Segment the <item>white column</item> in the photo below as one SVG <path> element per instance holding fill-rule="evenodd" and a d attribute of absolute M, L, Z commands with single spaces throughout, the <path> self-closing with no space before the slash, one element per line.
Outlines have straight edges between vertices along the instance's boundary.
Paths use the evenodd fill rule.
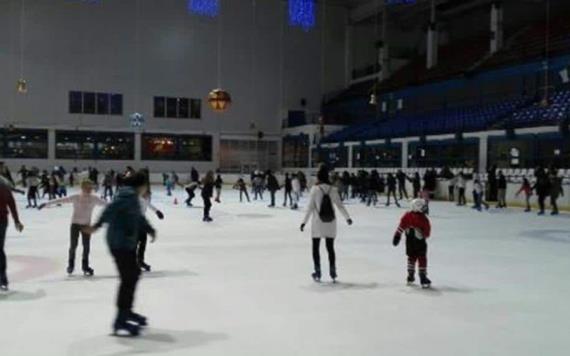
<path fill-rule="evenodd" d="M 491 54 L 495 53 L 500 50 L 503 46 L 503 39 L 504 35 L 503 30 L 503 9 L 500 3 L 496 2 L 492 4 L 491 10 L 490 21 L 490 31 L 492 35 L 490 42 L 490 50 Z"/>
<path fill-rule="evenodd" d="M 487 168 L 488 154 L 488 135 L 486 134 L 482 134 L 479 138 L 479 162 L 478 169 L 480 173 L 482 173 L 486 172 Z"/>
<path fill-rule="evenodd" d="M 48 132 L 48 158 L 52 163 L 56 158 L 56 133 L 55 129 L 49 129 Z"/>
<path fill-rule="evenodd" d="M 348 154 L 347 163 L 348 168 L 352 168 L 353 166 L 353 145 L 349 145 L 348 147 L 347 145 L 348 151 L 347 156 Z"/>

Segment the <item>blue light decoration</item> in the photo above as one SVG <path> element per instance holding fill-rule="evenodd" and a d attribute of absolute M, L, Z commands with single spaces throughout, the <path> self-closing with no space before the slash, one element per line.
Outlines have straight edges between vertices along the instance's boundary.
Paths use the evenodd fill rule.
<path fill-rule="evenodd" d="M 304 31 L 308 31 L 315 27 L 316 23 L 316 11 L 315 0 L 288 0 L 288 6 L 289 24 L 294 27 L 301 27 Z"/>
<path fill-rule="evenodd" d="M 220 0 L 188 0 L 188 10 L 189 12 L 197 15 L 209 17 L 213 18 L 219 15 L 220 9 Z"/>
<path fill-rule="evenodd" d="M 145 120 L 144 116 L 141 114 L 137 112 L 134 113 L 129 116 L 129 118 L 130 124 L 132 128 L 140 128 L 144 126 Z"/>

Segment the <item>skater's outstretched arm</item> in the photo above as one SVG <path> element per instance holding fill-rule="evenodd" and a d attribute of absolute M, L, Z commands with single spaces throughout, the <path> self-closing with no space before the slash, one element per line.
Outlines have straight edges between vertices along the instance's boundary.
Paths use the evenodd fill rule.
<path fill-rule="evenodd" d="M 59 204 L 64 204 L 73 203 L 74 201 L 78 196 L 79 195 L 73 195 L 71 196 L 62 198 L 49 201 L 49 202 L 42 203 L 38 208 L 40 210 L 44 209 L 44 208 Z"/>

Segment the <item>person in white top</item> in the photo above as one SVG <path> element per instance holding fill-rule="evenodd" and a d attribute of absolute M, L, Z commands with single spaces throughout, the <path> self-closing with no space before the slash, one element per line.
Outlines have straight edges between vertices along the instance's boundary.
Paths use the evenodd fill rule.
<path fill-rule="evenodd" d="M 298 209 L 298 204 L 300 199 L 301 193 L 301 184 L 299 179 L 298 174 L 293 174 L 292 180 L 291 185 L 292 183 L 293 199 L 293 204 L 292 209 L 294 210 Z"/>
<path fill-rule="evenodd" d="M 335 251 L 334 248 L 334 240 L 337 234 L 337 226 L 334 206 L 339 211 L 347 221 L 348 225 L 352 225 L 352 221 L 340 198 L 337 188 L 331 185 L 329 181 L 329 170 L 324 166 L 319 169 L 316 183 L 311 190 L 306 214 L 300 228 L 303 232 L 307 222 L 312 217 L 311 235 L 312 239 L 312 250 L 314 266 L 314 272 L 312 276 L 315 281 L 319 282 L 321 278 L 320 253 L 320 243 L 321 239 L 325 239 L 329 258 L 330 272 L 330 276 L 335 283 L 337 276 Z"/>
<path fill-rule="evenodd" d="M 145 262 L 145 255 L 148 237 L 147 236 L 147 232 L 140 230 L 139 233 L 137 251 L 137 261 L 140 269 L 146 272 L 150 272 L 152 267 Z M 140 204 L 143 215 L 146 215 L 147 210 L 149 209 L 155 213 L 160 220 L 164 219 L 164 214 L 151 203 L 151 195 L 147 185 L 147 190 L 140 198 Z"/>
<path fill-rule="evenodd" d="M 68 260 L 67 274 L 73 274 L 75 263 L 75 255 L 78 244 L 79 236 L 81 232 L 82 238 L 83 251 L 82 260 L 82 270 L 85 276 L 93 276 L 94 270 L 89 266 L 90 239 L 91 235 L 84 232 L 83 227 L 90 226 L 93 211 L 96 206 L 105 206 L 107 202 L 92 194 L 93 190 L 93 183 L 87 179 L 81 181 L 81 193 L 64 198 L 50 201 L 50 202 L 41 204 L 38 209 L 42 209 L 49 206 L 65 204 L 69 203 L 73 205 L 73 210 L 70 229 L 70 244 Z"/>

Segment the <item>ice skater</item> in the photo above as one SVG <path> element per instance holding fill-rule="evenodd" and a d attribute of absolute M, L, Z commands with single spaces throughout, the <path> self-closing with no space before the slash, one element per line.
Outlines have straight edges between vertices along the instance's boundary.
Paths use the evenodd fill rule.
<path fill-rule="evenodd" d="M 304 231 L 305 226 L 311 217 L 312 219 L 311 227 L 312 247 L 312 252 L 314 267 L 314 271 L 312 277 L 316 282 L 320 282 L 321 278 L 320 245 L 321 239 L 325 239 L 329 260 L 329 270 L 331 279 L 335 282 L 337 278 L 336 257 L 334 246 L 334 241 L 337 234 L 337 226 L 335 208 L 339 211 L 347 221 L 348 225 L 352 225 L 352 221 L 340 198 L 339 194 L 336 188 L 331 185 L 329 179 L 329 170 L 324 166 L 319 169 L 317 176 L 317 183 L 311 188 L 307 211 L 300 227 L 300 231 Z"/>
<path fill-rule="evenodd" d="M 407 270 L 408 272 L 407 283 L 411 284 L 415 282 L 415 267 L 417 262 L 419 269 L 419 273 L 420 283 L 423 288 L 430 288 L 431 282 L 427 276 L 427 244 L 426 240 L 430 237 L 431 231 L 431 225 L 429 220 L 425 213 L 426 205 L 424 199 L 414 199 L 411 204 L 411 210 L 405 213 L 402 218 L 393 239 L 393 245 L 397 247 L 400 242 L 402 234 L 405 233 L 406 237 Z"/>
<path fill-rule="evenodd" d="M 28 203 L 26 208 L 37 208 L 37 201 L 39 193 L 38 189 L 41 183 L 36 169 L 32 169 L 32 170 L 28 172 L 26 177 L 27 183 L 27 199 Z"/>
<path fill-rule="evenodd" d="M 40 210 L 54 205 L 73 204 L 73 211 L 71 219 L 70 232 L 70 245 L 68 253 L 68 265 L 66 270 L 69 275 L 73 274 L 75 266 L 75 259 L 80 233 L 83 248 L 82 261 L 82 270 L 85 276 L 93 276 L 94 272 L 89 263 L 90 247 L 90 243 L 91 235 L 82 230 L 91 224 L 92 215 L 93 211 L 96 206 L 106 206 L 106 201 L 93 194 L 93 184 L 89 179 L 85 179 L 80 182 L 81 193 L 64 198 L 53 200 L 42 204 L 37 208 Z"/>
<path fill-rule="evenodd" d="M 11 215 L 17 231 L 22 232 L 24 227 L 22 223 L 20 222 L 17 208 L 11 189 L 8 185 L 2 183 L 0 186 L 0 292 L 7 292 L 9 283 L 7 276 L 7 261 L 5 251 L 5 246 L 6 232 L 8 225 L 8 215 Z"/>
<path fill-rule="evenodd" d="M 151 242 L 155 241 L 156 233 L 143 214 L 140 204 L 140 196 L 147 191 L 145 175 L 141 173 L 136 173 L 128 177 L 121 177 L 121 186 L 116 193 L 115 198 L 105 209 L 96 224 L 83 230 L 90 235 L 94 233 L 105 224 L 108 225 L 106 240 L 118 270 L 120 278 L 120 283 L 117 300 L 117 315 L 113 325 L 113 334 L 120 336 L 139 336 L 140 328 L 147 325 L 147 318 L 133 312 L 134 297 L 141 271 L 137 262 L 137 247 L 139 240 L 139 234 L 144 231 L 151 236 Z"/>
<path fill-rule="evenodd" d="M 268 170 L 266 174 L 267 178 L 267 189 L 270 193 L 271 202 L 270 203 L 269 207 L 271 208 L 275 207 L 275 195 L 276 193 L 280 188 L 279 184 L 276 178 L 271 171 L 272 170 Z"/>
<path fill-rule="evenodd" d="M 145 262 L 145 255 L 148 237 L 148 233 L 145 229 L 140 229 L 137 247 L 137 261 L 139 266 L 142 271 L 150 272 L 152 267 Z M 151 203 L 151 195 L 147 185 L 145 183 L 145 189 L 144 193 L 140 196 L 140 202 L 142 213 L 145 217 L 148 209 L 154 212 L 160 220 L 164 220 L 164 214 L 157 208 Z"/>
<path fill-rule="evenodd" d="M 222 178 L 220 174 L 217 174 L 214 184 L 215 188 L 215 202 L 220 203 L 221 203 L 221 194 L 222 192 L 223 182 Z"/>
<path fill-rule="evenodd" d="M 532 194 L 532 187 L 528 179 L 526 177 L 524 178 L 520 188 L 516 194 L 516 197 L 520 196 L 521 193 L 524 194 L 526 207 L 524 212 L 530 212 L 531 210 L 531 206 L 530 201 Z"/>
<path fill-rule="evenodd" d="M 202 182 L 202 189 L 201 194 L 203 201 L 204 205 L 203 210 L 203 222 L 212 222 L 213 220 L 210 215 L 211 208 L 212 206 L 211 199 L 213 196 L 214 186 L 215 184 L 214 179 L 214 175 L 213 171 L 208 171 Z"/>
<path fill-rule="evenodd" d="M 474 181 L 473 186 L 473 196 L 474 204 L 473 209 L 475 209 L 479 211 L 483 211 L 482 210 L 483 205 L 487 211 L 489 208 L 489 204 L 485 201 L 484 196 L 484 189 L 480 179 L 476 178 Z"/>
<path fill-rule="evenodd" d="M 291 209 L 293 210 L 297 210 L 301 195 L 301 183 L 299 179 L 298 174 L 293 174 L 291 185 L 292 185 L 292 189 L 294 201 L 292 206 Z"/>
<path fill-rule="evenodd" d="M 197 182 L 191 181 L 187 185 L 183 186 L 184 190 L 185 190 L 188 196 L 186 200 L 185 201 L 185 205 L 186 203 L 187 207 L 192 207 L 192 201 L 195 197 L 195 192 L 199 185 Z"/>
<path fill-rule="evenodd" d="M 237 181 L 235 185 L 234 184 L 234 189 L 238 190 L 239 191 L 240 203 L 243 202 L 243 196 L 244 194 L 246 198 L 248 203 L 250 202 L 250 198 L 248 193 L 246 184 L 243 178 L 241 176 Z"/>
<path fill-rule="evenodd" d="M 288 172 L 285 174 L 284 189 L 284 198 L 283 207 L 287 207 L 287 199 L 289 199 L 289 204 L 292 208 L 293 204 L 292 191 L 292 180 Z"/>
<path fill-rule="evenodd" d="M 396 195 L 396 183 L 397 185 L 396 179 L 392 173 L 389 173 L 387 177 L 387 189 L 388 187 L 387 196 L 387 201 L 386 206 L 390 206 L 390 199 L 392 195 L 394 197 L 395 203 L 397 207 L 400 207 L 397 196 Z"/>

